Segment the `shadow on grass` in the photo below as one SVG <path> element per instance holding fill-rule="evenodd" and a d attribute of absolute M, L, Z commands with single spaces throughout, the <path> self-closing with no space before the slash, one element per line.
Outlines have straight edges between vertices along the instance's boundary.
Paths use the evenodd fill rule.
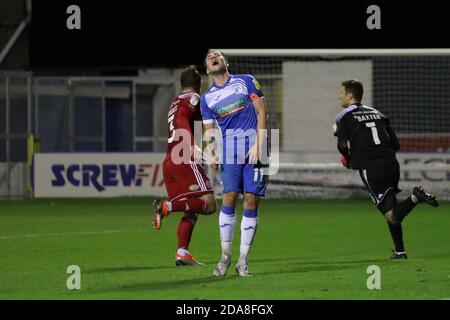
<path fill-rule="evenodd" d="M 307 269 L 312 270 L 320 269 L 321 265 L 324 268 L 336 268 L 336 265 L 347 265 L 373 263 L 385 262 L 388 260 L 367 260 L 345 261 L 304 261 L 304 258 L 300 257 L 291 257 L 289 258 L 256 259 L 250 259 L 250 264 L 255 264 L 276 262 L 286 266 L 296 265 L 297 266 L 302 265 L 311 266 Z M 168 269 L 186 269 L 182 267 L 181 268 L 174 265 L 156 265 L 152 266 L 127 266 L 111 267 L 97 268 L 85 269 L 83 272 L 88 274 L 101 273 L 130 272 L 139 271 L 146 271 Z M 206 265 L 216 266 L 216 261 L 205 261 Z M 296 261 L 298 262 L 291 262 Z"/>
<path fill-rule="evenodd" d="M 158 265 L 156 266 L 131 266 L 113 267 L 97 268 L 85 269 L 84 268 L 83 273 L 89 274 L 98 273 L 108 273 L 123 272 L 144 271 L 154 270 L 171 269 L 175 269 L 176 267 L 175 265 L 171 266 L 167 265 Z"/>
<path fill-rule="evenodd" d="M 333 271 L 340 270 L 351 269 L 362 264 L 367 264 L 383 262 L 388 260 L 356 260 L 354 261 L 311 261 L 299 262 L 283 263 L 281 268 L 278 270 L 273 270 L 265 272 L 258 272 L 257 276 L 258 275 L 288 274 L 303 273 L 312 272 Z M 255 262 L 267 262 L 267 260 L 272 261 L 272 259 L 261 259 Z M 294 260 L 300 260 L 299 258 Z M 285 259 L 280 260 L 284 261 Z"/>
<path fill-rule="evenodd" d="M 298 264 L 305 265 L 325 265 L 348 264 L 353 264 L 374 263 L 385 262 L 389 261 L 388 259 L 366 260 L 343 261 L 309 261 L 302 257 L 293 257 L 289 258 L 283 258 L 261 259 L 251 259 L 250 257 L 250 263 L 276 262 L 284 264 L 284 262 L 289 261 L 299 261 Z"/>
<path fill-rule="evenodd" d="M 209 284 L 219 283 L 224 281 L 237 280 L 238 278 L 234 271 L 234 267 L 231 266 L 227 275 L 223 278 L 212 276 L 214 275 L 191 279 L 177 279 L 165 281 L 161 281 L 138 283 L 120 286 L 103 290 L 104 291 L 96 290 L 95 293 L 118 292 L 147 292 L 183 289 L 190 286 L 201 286 L 206 288 Z M 352 261 L 330 262 L 331 263 L 321 262 L 292 263 L 287 266 L 268 271 L 255 273 L 252 278 L 240 279 L 240 281 L 252 281 L 252 279 L 274 275 L 278 276 L 283 275 L 314 272 L 327 272 L 339 270 L 352 269 L 354 265 L 362 263 L 368 263 L 377 262 L 381 260 L 360 260 L 356 261 Z M 204 273 L 212 273 L 212 269 L 205 268 Z M 258 262 L 266 261 L 268 259 L 260 259 Z"/>
<path fill-rule="evenodd" d="M 181 288 L 185 288 L 191 286 L 201 285 L 206 288 L 208 284 L 210 284 L 226 280 L 231 280 L 236 278 L 238 276 L 228 276 L 221 278 L 212 275 L 204 277 L 192 279 L 184 279 L 164 281 L 149 283 L 139 283 L 117 287 L 112 291 L 138 292 L 136 291 L 152 291 L 171 290 Z"/>
<path fill-rule="evenodd" d="M 305 257 L 289 257 L 289 258 L 255 259 L 250 259 L 250 269 L 252 264 L 257 264 L 275 262 L 280 263 L 280 266 L 271 270 L 255 273 L 252 278 L 241 279 L 238 281 L 252 281 L 262 277 L 294 274 L 316 272 L 329 272 L 341 270 L 351 269 L 358 265 L 385 262 L 385 259 L 371 260 L 335 261 L 304 261 Z M 212 284 L 238 279 L 232 264 L 226 277 L 216 277 L 212 275 L 214 263 L 210 266 L 202 267 L 203 271 L 202 274 L 212 274 L 204 277 L 185 279 L 173 279 L 165 281 L 157 281 L 158 277 L 153 281 L 130 284 L 97 290 L 90 291 L 90 293 L 125 292 L 146 292 L 167 291 L 179 289 L 184 289 L 191 286 L 199 286 L 206 288 Z M 168 269 L 178 269 L 189 275 L 189 268 L 164 265 L 158 265 L 156 266 L 129 266 L 91 269 L 84 271 L 87 273 L 129 272 Z"/>
<path fill-rule="evenodd" d="M 95 290 L 87 290 L 85 292 L 102 294 L 112 292 L 116 293 L 119 292 L 149 292 L 165 290 L 171 290 L 181 288 L 185 288 L 189 286 L 196 285 L 201 285 L 205 288 L 208 284 L 227 280 L 231 280 L 237 278 L 237 276 L 229 276 L 222 278 L 217 277 L 213 276 L 211 271 L 211 276 L 204 277 L 191 279 L 181 279 L 165 281 L 138 283 L 133 284 L 107 288 Z"/>

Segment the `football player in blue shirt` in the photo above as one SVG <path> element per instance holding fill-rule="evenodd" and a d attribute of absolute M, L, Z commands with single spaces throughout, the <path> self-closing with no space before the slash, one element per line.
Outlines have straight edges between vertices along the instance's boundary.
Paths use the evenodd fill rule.
<path fill-rule="evenodd" d="M 248 270 L 248 255 L 256 232 L 258 220 L 258 208 L 259 198 L 265 195 L 267 183 L 267 176 L 264 172 L 261 160 L 264 150 L 266 137 L 267 105 L 258 82 L 252 75 L 233 75 L 228 72 L 228 62 L 225 56 L 219 51 L 213 51 L 209 51 L 205 59 L 206 72 L 212 77 L 213 83 L 201 98 L 201 108 L 205 133 L 214 128 L 215 123 L 219 128 L 222 135 L 222 161 L 214 161 L 212 167 L 218 168 L 220 162 L 221 178 L 223 190 L 223 202 L 219 218 L 219 222 L 222 253 L 221 258 L 214 272 L 215 276 L 224 276 L 231 263 L 231 253 L 232 241 L 236 224 L 236 205 L 238 196 L 241 192 L 244 197 L 244 210 L 241 225 L 241 232 L 240 255 L 235 269 L 239 276 L 251 276 Z"/>

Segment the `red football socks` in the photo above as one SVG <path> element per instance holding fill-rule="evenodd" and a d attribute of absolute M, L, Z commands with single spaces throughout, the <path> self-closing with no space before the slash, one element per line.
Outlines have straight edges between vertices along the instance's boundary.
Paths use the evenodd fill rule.
<path fill-rule="evenodd" d="M 191 219 L 185 216 L 183 216 L 180 221 L 177 231 L 178 241 L 178 249 L 182 248 L 188 250 L 189 245 L 191 238 L 195 222 Z"/>
<path fill-rule="evenodd" d="M 187 198 L 189 199 L 181 200 L 171 201 L 172 210 L 170 211 L 173 212 L 182 211 L 188 213 L 204 213 L 206 209 L 207 204 L 204 200 L 196 198 Z"/>

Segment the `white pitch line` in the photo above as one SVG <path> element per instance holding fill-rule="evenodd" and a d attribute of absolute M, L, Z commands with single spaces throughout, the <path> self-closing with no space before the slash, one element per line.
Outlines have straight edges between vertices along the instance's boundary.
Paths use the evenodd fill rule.
<path fill-rule="evenodd" d="M 87 235 L 108 234 L 120 233 L 135 232 L 149 232 L 149 230 L 129 230 L 123 229 L 125 230 L 110 230 L 102 231 L 82 232 L 60 233 L 35 234 L 12 235 L 8 236 L 0 236 L 0 239 L 4 239 L 25 238 L 47 237 L 49 236 L 61 236 L 82 235 Z"/>

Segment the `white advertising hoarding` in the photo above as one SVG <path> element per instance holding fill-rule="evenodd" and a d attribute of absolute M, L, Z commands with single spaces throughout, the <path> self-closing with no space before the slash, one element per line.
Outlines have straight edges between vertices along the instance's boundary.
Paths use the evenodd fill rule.
<path fill-rule="evenodd" d="M 154 196 L 163 197 L 167 195 L 163 180 L 162 165 L 165 154 L 161 153 L 93 153 L 81 154 L 73 153 L 71 154 L 35 154 L 34 163 L 34 192 L 36 198 L 59 198 L 142 196 Z M 301 169 L 284 167 L 275 175 L 269 177 L 267 197 L 348 198 L 357 193 L 366 195 L 367 191 L 364 188 L 357 171 L 347 170 L 339 165 L 339 169 Z M 404 190 L 406 196 L 415 185 L 422 185 L 437 195 L 440 200 L 450 200 L 450 173 L 448 166 L 440 170 L 427 170 L 426 165 L 450 164 L 450 155 L 445 153 L 398 153 L 397 157 L 401 165 L 400 188 Z M 320 159 L 322 163 L 339 164 L 337 151 L 333 153 L 281 153 L 280 160 L 284 163 L 305 164 L 315 162 Z M 408 170 L 408 166 L 416 166 L 415 170 Z"/>
<path fill-rule="evenodd" d="M 273 197 L 315 198 L 324 199 L 340 199 L 358 197 L 362 196 L 368 198 L 368 192 L 363 185 L 358 170 L 348 170 L 341 165 L 338 158 L 338 151 L 331 153 L 281 153 L 280 159 L 284 165 L 276 175 L 269 177 L 268 196 Z M 414 187 L 421 185 L 427 190 L 435 194 L 439 200 L 450 201 L 450 153 L 404 153 L 400 152 L 396 155 L 401 167 L 399 186 L 403 191 L 399 196 L 399 200 L 410 195 Z M 302 165 L 312 165 L 308 168 L 302 168 Z M 314 167 L 314 162 L 319 165 Z M 327 164 L 330 166 L 318 166 Z"/>
<path fill-rule="evenodd" d="M 41 153 L 34 154 L 34 193 L 36 198 L 48 198 L 97 197 L 146 196 L 165 196 L 166 192 L 163 180 L 162 163 L 166 154 L 159 153 Z"/>

